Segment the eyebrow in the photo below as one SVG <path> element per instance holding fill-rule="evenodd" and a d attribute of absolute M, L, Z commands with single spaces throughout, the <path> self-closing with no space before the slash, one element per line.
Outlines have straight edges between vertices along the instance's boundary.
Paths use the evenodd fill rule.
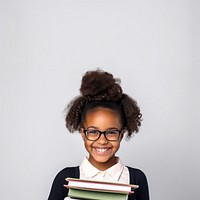
<path fill-rule="evenodd" d="M 86 128 L 89 129 L 94 129 L 99 130 L 99 128 L 94 126 L 90 126 Z M 105 129 L 107 130 L 120 130 L 118 128 L 114 127 L 110 127 L 110 128 Z"/>

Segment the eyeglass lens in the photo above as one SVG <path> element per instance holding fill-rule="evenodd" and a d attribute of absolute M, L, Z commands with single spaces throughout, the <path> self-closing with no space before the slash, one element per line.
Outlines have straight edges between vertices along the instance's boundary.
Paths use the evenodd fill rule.
<path fill-rule="evenodd" d="M 114 141 L 118 140 L 120 132 L 121 131 L 115 130 L 109 130 L 102 132 L 98 130 L 85 130 L 85 133 L 88 140 L 90 140 L 94 141 L 99 139 L 102 133 L 103 135 L 104 133 L 105 138 L 110 141 Z"/>

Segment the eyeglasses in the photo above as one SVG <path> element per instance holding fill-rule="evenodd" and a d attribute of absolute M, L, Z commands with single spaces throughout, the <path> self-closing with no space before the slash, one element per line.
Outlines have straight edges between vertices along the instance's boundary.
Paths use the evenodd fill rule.
<path fill-rule="evenodd" d="M 106 140 L 111 141 L 116 141 L 118 140 L 121 133 L 123 129 L 121 130 L 111 130 L 101 131 L 93 129 L 89 130 L 83 129 L 84 132 L 87 139 L 91 141 L 97 141 L 100 137 L 102 133 L 106 139 Z"/>

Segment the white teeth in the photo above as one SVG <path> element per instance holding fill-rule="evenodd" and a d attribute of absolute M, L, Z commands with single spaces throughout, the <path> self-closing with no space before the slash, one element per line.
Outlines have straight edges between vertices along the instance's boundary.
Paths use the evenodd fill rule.
<path fill-rule="evenodd" d="M 101 148 L 97 148 L 95 149 L 99 152 L 106 152 L 108 150 L 106 149 L 101 149 L 103 148 L 99 149 Z"/>

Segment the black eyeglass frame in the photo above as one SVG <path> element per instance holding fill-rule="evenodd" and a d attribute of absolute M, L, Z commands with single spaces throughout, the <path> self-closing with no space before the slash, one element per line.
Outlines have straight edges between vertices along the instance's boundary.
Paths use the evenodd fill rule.
<path fill-rule="evenodd" d="M 106 134 L 106 132 L 111 131 L 113 130 L 108 130 L 104 131 L 96 130 L 96 129 L 93 131 L 98 131 L 99 135 L 97 139 L 94 140 L 88 139 L 87 135 L 87 131 L 89 131 L 89 130 L 82 128 L 83 131 L 85 135 L 87 140 L 92 141 L 97 141 L 101 136 L 103 134 L 106 140 L 109 141 L 118 141 L 122 132 L 124 129 L 123 127 L 121 130 L 115 129 L 112 131 L 117 131 L 119 134 L 117 139 L 115 140 L 111 140 L 107 139 Z"/>

